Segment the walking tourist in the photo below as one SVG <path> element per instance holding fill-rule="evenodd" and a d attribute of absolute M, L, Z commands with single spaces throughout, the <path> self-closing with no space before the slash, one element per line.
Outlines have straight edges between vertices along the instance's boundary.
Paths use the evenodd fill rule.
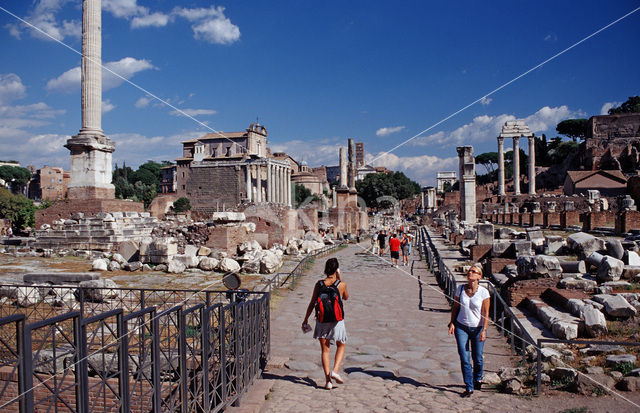
<path fill-rule="evenodd" d="M 376 254 L 378 253 L 378 233 L 374 231 L 371 236 L 371 253 L 375 255 Z"/>
<path fill-rule="evenodd" d="M 401 246 L 402 262 L 404 266 L 408 266 L 409 260 L 409 255 L 408 251 L 409 245 L 409 241 L 408 237 L 406 233 L 402 234 Z"/>
<path fill-rule="evenodd" d="M 385 250 L 385 243 L 386 235 L 384 230 L 381 230 L 378 234 L 379 252 L 379 256 L 381 256 L 384 254 Z"/>
<path fill-rule="evenodd" d="M 397 238 L 395 233 L 394 233 L 389 240 L 389 244 L 391 260 L 393 266 L 396 267 L 398 266 L 399 252 L 401 244 L 401 241 Z"/>
<path fill-rule="evenodd" d="M 325 278 L 316 284 L 302 324 L 303 331 L 310 331 L 308 320 L 315 306 L 316 320 L 314 334 L 314 338 L 320 341 L 322 363 L 326 381 L 324 387 L 329 390 L 333 388 L 332 380 L 339 384 L 344 382 L 338 372 L 344 358 L 345 353 L 347 336 L 344 319 L 343 300 L 347 300 L 349 296 L 346 283 L 341 281 L 338 259 L 332 257 L 325 262 Z M 336 352 L 333 370 L 331 370 L 330 347 L 334 340 L 336 344 Z"/>
<path fill-rule="evenodd" d="M 480 390 L 483 373 L 483 350 L 489 319 L 490 296 L 488 290 L 478 283 L 484 273 L 480 264 L 473 264 L 467 274 L 467 283 L 459 286 L 456 290 L 454 297 L 454 302 L 451 314 L 451 320 L 448 326 L 448 334 L 455 334 L 463 378 L 466 388 L 460 397 L 470 397 L 474 390 Z M 471 358 L 474 362 L 472 367 Z"/>

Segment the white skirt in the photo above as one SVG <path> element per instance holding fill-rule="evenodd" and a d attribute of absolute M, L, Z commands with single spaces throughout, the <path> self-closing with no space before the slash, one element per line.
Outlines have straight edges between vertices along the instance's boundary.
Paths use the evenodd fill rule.
<path fill-rule="evenodd" d="M 332 344 L 337 341 L 344 343 L 347 341 L 347 335 L 344 320 L 337 322 L 333 322 L 321 323 L 316 320 L 314 332 L 314 339 L 322 338 L 329 339 Z"/>

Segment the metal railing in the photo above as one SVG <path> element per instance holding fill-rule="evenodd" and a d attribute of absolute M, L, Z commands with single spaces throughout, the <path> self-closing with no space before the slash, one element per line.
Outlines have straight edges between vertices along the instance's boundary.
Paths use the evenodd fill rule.
<path fill-rule="evenodd" d="M 513 354 L 520 354 L 524 363 L 526 360 L 526 350 L 527 346 L 536 343 L 501 296 L 499 291 L 488 281 L 482 280 L 481 282 L 489 291 L 491 300 L 490 311 L 490 315 L 492 320 L 495 324 L 500 326 L 499 330 L 503 336 L 506 336 L 511 345 L 511 350 Z M 440 256 L 426 228 L 422 227 L 420 231 L 420 243 L 421 255 L 426 260 L 428 267 L 434 274 L 439 285 L 444 291 L 449 304 L 452 305 L 458 284 L 453 273 Z"/>
<path fill-rule="evenodd" d="M 82 309 L 34 321 L 22 314 L 13 314 L 0 319 L 2 334 L 0 341 L 0 408 L 23 412 L 46 411 L 96 413 L 110 411 L 133 412 L 217 412 L 236 402 L 260 373 L 269 355 L 269 293 L 238 291 L 225 292 L 204 291 L 206 297 L 220 300 L 205 300 L 195 305 L 186 302 L 169 307 L 170 301 L 158 302 L 158 306 L 145 306 L 142 299 L 137 305 L 102 311 L 86 304 Z M 41 313 L 30 312 L 36 319 Z M 230 297 L 223 303 L 221 296 Z"/>

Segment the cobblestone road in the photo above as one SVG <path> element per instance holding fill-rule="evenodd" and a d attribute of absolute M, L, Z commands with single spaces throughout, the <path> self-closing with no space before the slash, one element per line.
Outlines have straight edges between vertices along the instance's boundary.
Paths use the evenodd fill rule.
<path fill-rule="evenodd" d="M 348 338 L 346 356 L 343 366 L 345 383 L 329 391 L 323 389 L 324 377 L 321 366 L 319 343 L 312 336 L 301 332 L 300 325 L 315 282 L 321 278 L 326 258 L 317 260 L 309 273 L 301 279 L 295 290 L 287 293 L 272 313 L 271 351 L 272 361 L 263 376 L 243 399 L 241 407 L 229 411 L 296 412 L 428 412 L 476 411 L 497 412 L 534 411 L 562 412 L 572 408 L 596 412 L 604 411 L 635 410 L 633 405 L 613 396 L 585 397 L 563 392 L 530 398 L 502 394 L 490 389 L 475 392 L 469 400 L 458 397 L 464 390 L 454 338 L 448 335 L 446 325 L 450 317 L 449 307 L 434 278 L 421 261 L 413 261 L 409 267 L 392 268 L 387 262 L 364 252 L 362 246 L 352 245 L 332 255 L 339 259 L 343 280 L 347 283 L 351 298 L 345 303 L 346 323 Z M 490 326 L 485 353 L 485 372 L 497 372 L 503 366 L 515 366 L 517 359 L 511 356 L 507 343 L 495 327 Z M 421 285 L 414 277 L 420 278 L 425 285 Z"/>

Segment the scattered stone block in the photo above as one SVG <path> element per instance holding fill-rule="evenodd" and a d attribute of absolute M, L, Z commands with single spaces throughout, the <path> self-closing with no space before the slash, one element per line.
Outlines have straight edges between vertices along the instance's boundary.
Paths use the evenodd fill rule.
<path fill-rule="evenodd" d="M 171 260 L 168 265 L 167 268 L 167 272 L 170 273 L 176 274 L 183 273 L 186 269 L 186 267 L 181 261 L 177 260 Z"/>
<path fill-rule="evenodd" d="M 604 311 L 608 316 L 622 318 L 627 318 L 635 316 L 637 314 L 637 310 L 623 297 L 619 295 L 603 294 L 598 294 L 593 297 L 595 301 L 602 303 L 604 306 Z"/>
<path fill-rule="evenodd" d="M 582 273 L 580 274 L 586 273 L 586 266 L 585 261 L 579 260 L 581 261 L 568 261 L 558 260 L 563 272 L 570 273 Z"/>
<path fill-rule="evenodd" d="M 607 254 L 617 259 L 622 259 L 625 251 L 620 240 L 611 238 L 607 239 L 605 244 L 606 246 Z"/>
<path fill-rule="evenodd" d="M 117 271 L 121 269 L 121 266 L 119 262 L 115 261 L 110 261 L 108 267 L 108 271 Z"/>
<path fill-rule="evenodd" d="M 477 232 L 476 245 L 492 245 L 494 240 L 494 228 L 493 224 L 477 224 Z"/>
<path fill-rule="evenodd" d="M 636 360 L 636 356 L 631 354 L 617 354 L 615 355 L 607 355 L 605 359 L 605 365 L 608 367 L 614 367 L 620 364 L 624 363 L 628 363 L 635 364 Z"/>
<path fill-rule="evenodd" d="M 126 262 L 139 261 L 139 251 L 140 243 L 135 241 L 128 240 L 121 242 L 118 246 L 118 254 L 120 254 Z"/>
<path fill-rule="evenodd" d="M 591 306 L 585 306 L 582 312 L 582 315 L 584 320 L 585 330 L 588 336 L 593 337 L 598 337 L 608 332 L 608 330 L 605 316 L 602 312 Z"/>
<path fill-rule="evenodd" d="M 240 271 L 240 267 L 239 263 L 235 260 L 230 258 L 223 258 L 220 262 L 219 269 L 223 272 L 236 272 Z"/>
<path fill-rule="evenodd" d="M 565 245 L 565 239 L 561 236 L 549 235 L 551 236 L 545 236 L 544 241 L 544 246 L 545 254 L 554 254 L 561 248 Z"/>
<path fill-rule="evenodd" d="M 84 294 L 84 299 L 93 302 L 102 302 L 106 299 L 114 298 L 118 297 L 118 286 L 112 279 L 98 279 L 96 280 L 83 281 L 79 283 L 78 298 L 80 297 L 80 294 Z"/>
<path fill-rule="evenodd" d="M 96 259 L 92 262 L 92 266 L 91 271 L 107 271 L 108 269 L 108 261 L 104 259 L 100 258 Z"/>
<path fill-rule="evenodd" d="M 597 393 L 603 390 L 608 391 L 614 387 L 615 381 L 612 377 L 603 373 L 594 373 L 596 374 L 577 375 L 575 382 L 575 386 L 574 390 L 579 394 L 586 395 L 590 395 L 594 393 L 599 394 Z"/>
<path fill-rule="evenodd" d="M 513 242 L 509 240 L 505 240 L 499 239 L 501 240 L 494 240 L 492 250 L 492 257 L 503 257 L 507 255 L 514 255 L 508 253 L 513 244 Z"/>
<path fill-rule="evenodd" d="M 125 265 L 124 269 L 129 271 L 134 272 L 139 270 L 142 269 L 143 265 L 140 261 L 134 261 L 126 264 Z M 149 269 L 150 271 L 150 267 L 148 265 Z"/>
<path fill-rule="evenodd" d="M 633 251 L 625 251 L 625 255 L 624 258 L 625 264 L 629 265 L 630 266 L 640 266 L 640 255 L 637 253 Z"/>
<path fill-rule="evenodd" d="M 559 278 L 562 272 L 562 268 L 560 266 L 559 261 L 556 257 L 541 255 L 536 256 L 521 256 L 516 259 L 516 263 L 518 270 L 518 276 L 526 278 Z"/>
<path fill-rule="evenodd" d="M 530 241 L 519 240 L 514 242 L 515 252 L 516 257 L 526 256 L 530 256 L 534 255 L 532 248 L 532 242 Z"/>
<path fill-rule="evenodd" d="M 211 257 L 204 257 L 199 260 L 198 268 L 199 268 L 205 271 L 215 271 L 218 267 L 220 262 L 216 259 Z"/>
<path fill-rule="evenodd" d="M 567 246 L 572 250 L 578 254 L 580 258 L 584 258 L 593 252 L 603 250 L 605 246 L 604 241 L 591 235 L 587 233 L 582 232 L 578 232 L 567 237 Z"/>
<path fill-rule="evenodd" d="M 192 256 L 196 256 L 198 253 L 199 248 L 197 246 L 193 245 L 185 245 L 185 250 L 184 254 L 187 255 Z"/>
<path fill-rule="evenodd" d="M 620 260 L 609 256 L 605 256 L 598 267 L 597 274 L 597 279 L 602 282 L 607 281 L 616 281 L 620 279 L 624 268 L 624 263 Z"/>
<path fill-rule="evenodd" d="M 560 288 L 571 289 L 577 289 L 589 292 L 594 290 L 597 286 L 597 281 L 581 278 L 564 278 L 559 281 Z"/>
<path fill-rule="evenodd" d="M 197 255 L 200 256 L 208 257 L 211 253 L 211 249 L 205 246 L 201 246 L 198 250 Z"/>
<path fill-rule="evenodd" d="M 270 274 L 275 273 L 282 263 L 282 260 L 278 257 L 279 256 L 272 251 L 268 250 L 264 252 L 260 261 L 260 272 L 264 274 Z"/>
<path fill-rule="evenodd" d="M 632 377 L 626 376 L 628 377 L 623 377 L 619 383 L 618 382 L 618 387 L 620 390 L 633 392 L 636 391 L 640 391 L 640 377 Z"/>

